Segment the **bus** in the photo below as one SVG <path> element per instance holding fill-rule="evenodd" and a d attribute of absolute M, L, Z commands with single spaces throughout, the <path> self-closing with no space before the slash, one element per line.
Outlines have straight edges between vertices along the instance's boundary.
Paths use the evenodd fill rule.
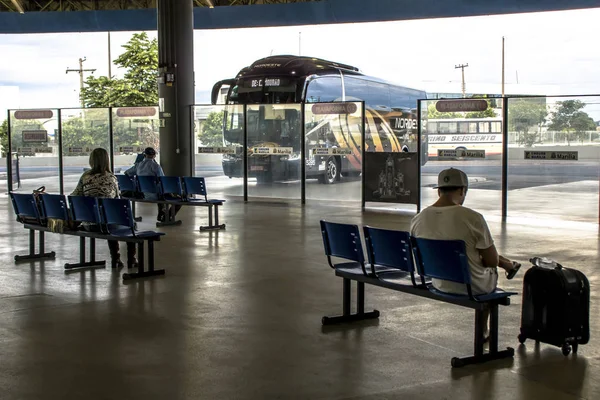
<path fill-rule="evenodd" d="M 362 154 L 361 150 L 362 128 L 361 111 L 331 116 L 324 122 L 306 122 L 306 160 L 300 161 L 300 140 L 305 128 L 300 126 L 301 114 L 298 107 L 294 108 L 287 105 L 298 104 L 365 101 L 366 121 L 365 135 L 366 151 L 391 152 L 417 152 L 417 101 L 426 97 L 426 92 L 392 84 L 377 78 L 362 74 L 357 67 L 315 58 L 286 55 L 265 57 L 240 70 L 235 78 L 219 81 L 213 87 L 211 99 L 212 104 L 217 104 L 220 96 L 226 91 L 225 104 L 232 105 L 249 104 L 246 119 L 247 126 L 248 148 L 293 146 L 293 152 L 287 156 L 255 155 L 249 158 L 247 166 L 249 177 L 255 177 L 258 182 L 268 182 L 299 179 L 301 162 L 305 162 L 306 178 L 317 178 L 321 183 L 332 184 L 340 181 L 341 176 L 357 176 L 361 174 Z M 224 119 L 224 146 L 242 146 L 240 132 L 242 115 L 234 116 L 226 114 L 231 112 L 240 114 L 240 107 L 226 108 Z M 224 174 L 230 177 L 243 177 L 241 154 L 225 154 L 222 161 Z M 315 148 L 329 148 L 346 149 L 347 155 L 314 155 Z"/>
<path fill-rule="evenodd" d="M 427 139 L 428 158 L 436 158 L 438 155 L 438 150 L 484 150 L 486 158 L 493 158 L 502 155 L 502 120 L 499 116 L 492 118 L 463 118 L 441 119 L 428 119 L 424 125 L 423 132 L 423 137 Z"/>

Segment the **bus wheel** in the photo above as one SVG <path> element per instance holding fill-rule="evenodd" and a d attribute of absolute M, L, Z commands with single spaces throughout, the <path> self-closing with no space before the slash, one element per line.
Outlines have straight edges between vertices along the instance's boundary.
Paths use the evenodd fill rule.
<path fill-rule="evenodd" d="M 325 168 L 325 173 L 319 177 L 320 183 L 327 184 L 333 184 L 340 179 L 340 167 L 337 162 L 335 158 L 331 157 L 326 161 Z"/>

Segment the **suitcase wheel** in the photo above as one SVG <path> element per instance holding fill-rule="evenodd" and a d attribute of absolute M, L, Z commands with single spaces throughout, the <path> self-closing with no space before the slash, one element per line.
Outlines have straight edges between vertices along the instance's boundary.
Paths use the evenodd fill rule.
<path fill-rule="evenodd" d="M 526 339 L 527 339 L 525 335 L 521 334 L 518 335 L 518 340 L 520 344 L 521 344 L 525 343 Z"/>
<path fill-rule="evenodd" d="M 562 352 L 564 356 L 568 356 L 571 352 L 571 347 L 568 343 L 564 343 L 562 347 Z"/>

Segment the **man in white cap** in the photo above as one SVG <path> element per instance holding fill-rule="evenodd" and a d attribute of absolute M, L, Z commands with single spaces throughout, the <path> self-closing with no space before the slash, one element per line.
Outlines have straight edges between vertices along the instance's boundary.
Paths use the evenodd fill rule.
<path fill-rule="evenodd" d="M 469 208 L 463 206 L 468 189 L 468 177 L 462 170 L 451 168 L 440 172 L 437 186 L 439 198 L 432 206 L 428 207 L 414 217 L 411 223 L 411 235 L 420 238 L 444 240 L 461 240 L 465 242 L 468 261 L 470 268 L 473 294 L 484 294 L 493 292 L 496 288 L 498 277 L 497 266 L 505 270 L 507 279 L 512 279 L 522 265 L 499 255 L 484 217 L 479 213 Z M 465 285 L 433 278 L 432 285 L 442 292 L 462 294 L 467 294 Z"/>

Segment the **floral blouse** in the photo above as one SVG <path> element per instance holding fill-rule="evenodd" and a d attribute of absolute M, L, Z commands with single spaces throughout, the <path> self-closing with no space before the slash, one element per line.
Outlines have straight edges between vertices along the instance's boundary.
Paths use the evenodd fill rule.
<path fill-rule="evenodd" d="M 115 198 L 119 197 L 119 191 L 116 177 L 111 172 L 105 172 L 101 174 L 92 174 L 91 171 L 85 171 L 81 177 L 75 189 L 71 194 L 73 196 L 82 196 L 106 198 Z"/>

